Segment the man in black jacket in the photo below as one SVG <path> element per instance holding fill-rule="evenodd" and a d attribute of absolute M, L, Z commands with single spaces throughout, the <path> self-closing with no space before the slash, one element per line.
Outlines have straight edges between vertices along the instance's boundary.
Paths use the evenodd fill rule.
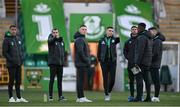
<path fill-rule="evenodd" d="M 59 33 L 58 29 L 54 28 L 56 29 L 53 29 L 51 34 L 49 35 L 48 40 L 48 50 L 49 48 L 48 53 L 49 51 L 48 56 L 48 65 L 50 68 L 50 74 L 49 91 L 49 101 L 53 101 L 53 89 L 54 79 L 57 74 L 57 85 L 58 89 L 59 101 L 66 100 L 62 94 L 62 86 L 63 70 L 64 60 L 65 50 L 65 46 L 63 40 L 63 38 L 61 37 L 59 37 Z"/>
<path fill-rule="evenodd" d="M 113 27 L 107 27 L 106 31 L 106 35 L 102 38 L 99 40 L 98 47 L 98 53 L 97 55 L 101 65 L 103 77 L 103 81 L 105 97 L 105 101 L 110 101 L 111 97 L 111 92 L 115 82 L 116 66 L 116 61 L 117 57 L 116 48 L 117 43 L 119 43 L 119 38 L 115 38 L 113 35 L 114 29 L 113 31 Z"/>
<path fill-rule="evenodd" d="M 89 50 L 87 41 L 85 40 L 85 36 L 87 33 L 87 27 L 85 25 L 81 25 L 78 32 L 76 32 L 74 36 L 75 42 L 74 42 L 75 58 L 75 64 L 77 71 L 77 97 L 78 97 L 76 101 L 77 102 L 92 102 L 91 100 L 87 99 L 84 95 L 84 88 L 83 90 L 84 78 L 85 72 L 89 72 L 88 71 L 90 67 L 90 52 Z"/>
<path fill-rule="evenodd" d="M 162 55 L 162 42 L 166 40 L 165 39 L 164 35 L 161 34 L 156 27 L 152 27 L 150 28 L 149 29 L 149 30 L 151 34 L 153 37 L 153 54 L 151 66 L 150 71 L 152 80 L 154 84 L 155 90 L 155 94 L 153 98 L 152 99 L 153 102 L 160 102 L 159 98 L 160 84 L 159 71 L 161 63 Z"/>
<path fill-rule="evenodd" d="M 123 53 L 125 57 L 128 61 L 128 75 L 129 79 L 130 93 L 131 96 L 128 97 L 128 101 L 130 102 L 134 100 L 134 75 L 131 70 L 131 69 L 134 65 L 133 63 L 135 51 L 134 52 L 135 48 L 135 41 L 137 37 L 137 28 L 136 26 L 132 26 L 131 28 L 131 32 L 130 37 L 131 35 L 130 39 L 128 39 L 125 43 L 123 51 Z"/>
<path fill-rule="evenodd" d="M 26 99 L 22 98 L 20 92 L 21 76 L 21 66 L 23 63 L 23 55 L 22 44 L 21 40 L 19 36 L 17 36 L 17 27 L 15 25 L 11 25 L 9 28 L 9 31 L 6 32 L 5 35 L 3 42 L 3 55 L 6 59 L 7 66 L 9 74 L 9 79 L 8 90 L 9 98 L 9 102 L 28 102 Z M 15 81 L 15 85 L 17 97 L 16 101 L 15 100 L 13 97 L 13 91 L 14 79 Z"/>
<path fill-rule="evenodd" d="M 145 102 L 149 102 L 151 101 L 150 94 L 150 89 L 149 74 L 149 70 L 151 63 L 152 57 L 152 53 L 153 41 L 151 35 L 145 30 L 146 26 L 144 23 L 139 23 L 138 26 L 138 35 L 135 46 L 135 55 L 134 62 L 135 66 L 139 66 L 141 70 L 142 71 L 137 74 L 136 75 L 137 91 L 137 96 L 135 100 L 136 101 L 142 101 L 142 97 L 141 99 L 143 92 L 143 79 L 144 79 L 146 87 L 147 95 L 145 100 L 143 101 Z"/>

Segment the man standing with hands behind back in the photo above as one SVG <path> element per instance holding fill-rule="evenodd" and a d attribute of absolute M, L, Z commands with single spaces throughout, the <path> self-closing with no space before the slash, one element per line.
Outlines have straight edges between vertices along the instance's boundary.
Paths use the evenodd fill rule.
<path fill-rule="evenodd" d="M 90 67 L 90 52 L 87 41 L 86 41 L 85 37 L 87 33 L 87 27 L 85 25 L 81 25 L 78 32 L 75 33 L 74 37 L 75 41 L 74 42 L 75 58 L 75 66 L 77 70 L 77 98 L 76 102 L 81 102 L 79 103 L 86 102 L 92 102 L 91 100 L 87 99 L 84 95 L 84 91 L 83 87 L 84 89 L 83 83 L 84 85 L 84 76 L 86 71 L 87 73 Z"/>
<path fill-rule="evenodd" d="M 7 66 L 9 74 L 9 82 L 8 87 L 9 101 L 7 102 L 29 102 L 27 100 L 21 97 L 20 89 L 21 79 L 21 66 L 23 63 L 23 56 L 22 43 L 20 38 L 17 34 L 17 27 L 15 25 L 11 25 L 9 28 L 9 31 L 5 33 L 5 36 L 3 42 L 3 47 L 2 51 L 3 55 L 6 59 Z M 17 97 L 16 101 L 15 100 L 13 96 L 13 91 L 14 79 L 15 81 L 15 86 Z"/>

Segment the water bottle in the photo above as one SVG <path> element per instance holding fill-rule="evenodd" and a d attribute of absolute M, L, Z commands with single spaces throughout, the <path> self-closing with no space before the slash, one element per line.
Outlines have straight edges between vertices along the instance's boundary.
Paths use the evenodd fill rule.
<path fill-rule="evenodd" d="M 47 102 L 47 94 L 44 94 L 44 98 L 43 96 L 44 99 L 44 102 Z"/>

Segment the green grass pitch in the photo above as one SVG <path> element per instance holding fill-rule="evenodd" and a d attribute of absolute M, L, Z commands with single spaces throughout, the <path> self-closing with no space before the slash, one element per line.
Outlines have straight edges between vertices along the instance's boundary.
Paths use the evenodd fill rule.
<path fill-rule="evenodd" d="M 167 93 L 163 92 L 160 93 L 160 100 L 162 100 L 158 103 L 148 102 L 127 102 L 127 98 L 129 94 L 129 92 L 112 92 L 112 97 L 111 101 L 107 102 L 104 101 L 104 96 L 103 92 L 97 91 L 87 91 L 86 90 L 85 95 L 90 99 L 94 101 L 91 103 L 76 103 L 76 93 L 74 92 L 63 92 L 64 96 L 69 100 L 65 101 L 58 101 L 57 92 L 54 92 L 54 101 L 52 102 L 44 102 L 43 99 L 44 92 L 40 90 L 30 90 L 22 91 L 22 96 L 28 100 L 30 102 L 26 103 L 8 103 L 8 95 L 7 91 L 2 91 L 1 89 L 0 94 L 0 107 L 5 106 L 169 106 L 180 106 L 180 93 L 176 93 L 168 92 Z M 15 96 L 15 93 L 14 94 Z M 153 93 L 152 94 L 153 96 Z"/>

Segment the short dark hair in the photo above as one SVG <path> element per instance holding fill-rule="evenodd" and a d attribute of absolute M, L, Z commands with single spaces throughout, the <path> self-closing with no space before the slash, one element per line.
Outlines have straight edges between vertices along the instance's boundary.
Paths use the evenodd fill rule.
<path fill-rule="evenodd" d="M 57 28 L 53 28 L 52 31 L 55 30 L 59 30 Z"/>
<path fill-rule="evenodd" d="M 85 25 L 80 25 L 80 29 L 82 27 L 88 27 Z"/>
<path fill-rule="evenodd" d="M 16 25 L 10 25 L 9 28 L 10 29 L 14 27 L 15 29 L 16 27 Z"/>
<path fill-rule="evenodd" d="M 139 23 L 138 26 L 140 26 L 144 28 L 145 29 L 146 28 L 146 24 L 144 23 Z"/>
<path fill-rule="evenodd" d="M 157 27 L 151 27 L 147 30 L 157 30 Z"/>
<path fill-rule="evenodd" d="M 137 28 L 137 26 L 132 26 L 131 29 L 133 28 Z"/>
<path fill-rule="evenodd" d="M 105 29 L 113 29 L 113 27 L 111 26 L 109 26 Z"/>

